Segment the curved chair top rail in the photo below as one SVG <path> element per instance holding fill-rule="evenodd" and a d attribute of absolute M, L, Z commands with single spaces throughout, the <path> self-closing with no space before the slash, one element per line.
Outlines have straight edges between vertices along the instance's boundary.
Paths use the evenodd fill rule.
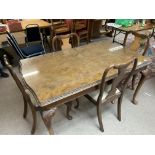
<path fill-rule="evenodd" d="M 106 69 L 105 70 L 102 77 L 100 88 L 99 101 L 100 102 L 102 102 L 103 92 L 104 94 L 106 83 L 106 78 L 108 74 L 112 69 L 116 69 L 118 72 L 118 73 L 117 77 L 113 79 L 111 88 L 109 92 L 108 93 L 107 97 L 104 99 L 108 100 L 110 98 L 108 97 L 114 96 L 115 92 L 116 92 L 116 88 L 121 88 L 121 92 L 123 93 L 126 88 L 127 84 L 128 84 L 128 82 L 132 76 L 137 66 L 138 59 L 137 58 L 133 58 L 126 63 L 122 64 L 112 65 L 110 66 Z M 128 74 L 125 72 L 128 72 L 129 70 L 129 73 Z M 131 69 L 130 68 L 130 72 L 129 69 L 129 65 Z"/>
<path fill-rule="evenodd" d="M 56 51 L 55 44 L 55 43 L 58 39 L 61 43 L 62 41 L 62 39 L 71 38 L 76 37 L 77 41 L 77 45 L 76 46 L 72 46 L 72 47 L 76 47 L 80 45 L 80 43 L 78 35 L 75 33 L 69 33 L 71 34 L 63 35 L 57 35 L 53 37 L 52 44 L 53 50 Z"/>

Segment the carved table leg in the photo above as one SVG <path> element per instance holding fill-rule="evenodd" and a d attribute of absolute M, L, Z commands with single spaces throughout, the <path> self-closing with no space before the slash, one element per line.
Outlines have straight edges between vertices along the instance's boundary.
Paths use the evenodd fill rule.
<path fill-rule="evenodd" d="M 72 102 L 68 102 L 66 103 L 65 103 L 67 107 L 66 116 L 68 120 L 72 120 L 72 116 L 69 114 L 71 110 L 72 104 Z"/>
<path fill-rule="evenodd" d="M 41 115 L 45 125 L 48 130 L 49 134 L 51 135 L 55 134 L 54 133 L 52 126 L 52 118 L 54 117 L 56 110 L 56 108 L 54 108 L 50 109 L 51 110 L 41 112 Z"/>
<path fill-rule="evenodd" d="M 146 73 L 142 72 L 141 73 L 141 77 L 137 87 L 134 93 L 133 98 L 131 102 L 134 104 L 137 104 L 136 98 L 138 93 L 140 90 L 140 89 L 142 86 L 147 77 L 148 74 L 145 72 Z"/>

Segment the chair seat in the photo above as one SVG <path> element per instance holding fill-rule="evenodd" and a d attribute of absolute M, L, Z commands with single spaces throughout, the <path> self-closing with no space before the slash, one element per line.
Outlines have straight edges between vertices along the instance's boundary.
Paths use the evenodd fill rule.
<path fill-rule="evenodd" d="M 33 55 L 38 55 L 42 54 L 44 50 L 42 44 L 36 44 L 34 45 L 29 45 L 31 46 L 21 48 L 22 52 L 27 56 L 31 55 L 35 56 Z"/>
<path fill-rule="evenodd" d="M 97 102 L 98 97 L 100 92 L 99 88 L 98 90 L 92 92 L 88 94 L 90 97 L 91 97 Z M 103 94 L 102 100 L 104 100 L 108 94 L 108 93 L 111 89 L 111 85 L 108 85 L 105 90 Z M 119 95 L 120 93 L 119 89 L 116 88 L 116 95 Z"/>

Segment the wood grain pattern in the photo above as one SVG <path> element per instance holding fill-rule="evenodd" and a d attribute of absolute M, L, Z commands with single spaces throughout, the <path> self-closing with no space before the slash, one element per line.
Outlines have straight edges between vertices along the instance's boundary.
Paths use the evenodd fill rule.
<path fill-rule="evenodd" d="M 113 44 L 109 41 L 102 41 L 94 43 L 72 49 L 68 49 L 61 52 L 57 52 L 31 58 L 21 60 L 22 69 L 22 73 L 27 84 L 33 89 L 42 105 L 44 101 L 50 98 L 62 95 L 65 93 L 78 88 L 82 86 L 88 85 L 96 81 L 101 80 L 102 75 L 104 71 L 109 65 L 116 64 L 120 64 L 126 62 L 135 56 L 138 56 L 139 65 L 145 61 L 149 61 L 147 57 L 140 56 L 139 57 L 137 53 L 125 48 L 113 51 L 113 52 L 108 50 L 120 45 Z M 111 76 L 115 74 L 114 72 L 110 72 L 108 76 Z"/>

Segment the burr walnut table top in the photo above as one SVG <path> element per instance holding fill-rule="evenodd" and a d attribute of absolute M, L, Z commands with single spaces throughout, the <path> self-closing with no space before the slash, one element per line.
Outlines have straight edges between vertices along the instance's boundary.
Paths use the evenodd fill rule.
<path fill-rule="evenodd" d="M 36 94 L 41 106 L 46 105 L 50 100 L 50 103 L 54 102 L 66 96 L 80 91 L 83 89 L 93 86 L 99 82 L 105 69 L 110 65 L 115 64 L 125 63 L 126 62 L 135 56 L 137 56 L 137 53 L 129 50 L 130 49 L 124 48 L 117 44 L 112 44 L 112 41 L 101 41 L 78 47 L 74 48 L 67 49 L 63 51 L 46 54 L 39 56 L 31 58 L 21 60 L 21 72 L 27 85 L 33 89 Z M 150 60 L 146 57 L 142 56 L 138 56 L 138 65 L 140 66 L 145 64 Z M 110 72 L 108 76 L 110 77 L 117 73 Z"/>

